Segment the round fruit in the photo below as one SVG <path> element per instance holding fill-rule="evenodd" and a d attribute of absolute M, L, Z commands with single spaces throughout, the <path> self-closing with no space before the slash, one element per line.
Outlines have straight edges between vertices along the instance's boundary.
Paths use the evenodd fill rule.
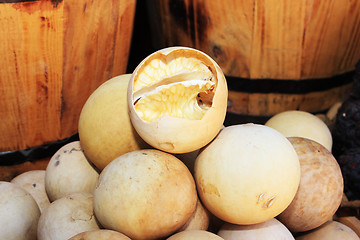
<path fill-rule="evenodd" d="M 47 195 L 45 188 L 45 170 L 32 170 L 23 173 L 17 176 L 10 181 L 18 185 L 31 194 L 34 199 L 37 203 L 41 212 L 50 204 L 50 201 Z"/>
<path fill-rule="evenodd" d="M 345 225 L 339 222 L 335 221 L 328 221 L 319 227 L 298 237 L 296 237 L 296 240 L 324 240 L 322 239 L 331 240 L 358 240 L 360 239 L 357 235 L 352 229 Z"/>
<path fill-rule="evenodd" d="M 277 217 L 291 232 L 304 232 L 315 228 L 321 225 L 330 219 L 334 215 L 341 203 L 343 192 L 343 179 L 339 165 L 334 157 L 325 147 L 318 143 L 309 139 L 297 137 L 288 138 L 298 155 L 300 161 L 301 175 L 300 184 L 294 199 L 288 207 Z"/>
<path fill-rule="evenodd" d="M 78 140 L 65 145 L 58 150 L 51 158 L 46 169 L 45 176 L 45 188 L 48 196 L 51 202 L 61 198 L 71 193 L 80 192 L 85 192 L 92 193 L 95 187 L 99 174 L 97 171 L 86 158 Z"/>
<path fill-rule="evenodd" d="M 227 84 L 223 73 L 218 65 L 207 55 L 195 49 L 183 47 L 170 47 L 155 52 L 144 59 L 133 72 L 128 89 L 128 101 L 130 112 L 130 118 L 135 129 L 144 140 L 157 149 L 173 153 L 182 153 L 194 151 L 202 147 L 208 143 L 216 136 L 223 125 L 227 108 Z"/>
<path fill-rule="evenodd" d="M 211 232 L 203 230 L 189 230 L 185 231 L 179 232 L 166 239 L 168 240 L 224 240 L 224 239 L 217 235 Z"/>
<path fill-rule="evenodd" d="M 177 231 L 194 230 L 207 230 L 209 226 L 210 219 L 210 215 L 209 211 L 205 208 L 204 207 L 200 201 L 199 199 L 197 202 L 196 209 L 192 216 L 189 219 L 184 226 L 183 226 Z"/>
<path fill-rule="evenodd" d="M 97 222 L 93 214 L 93 196 L 89 193 L 82 192 L 80 193 L 73 193 L 59 199 L 51 203 L 40 216 L 37 232 L 38 240 L 57 240 L 68 239 L 79 233 L 99 229 Z"/>
<path fill-rule="evenodd" d="M 123 234 L 119 232 L 111 230 L 103 229 L 98 229 L 100 230 L 95 230 L 83 232 L 76 235 L 69 239 L 70 240 L 131 240 L 130 238 Z"/>
<path fill-rule="evenodd" d="M 327 125 L 320 119 L 314 115 L 308 112 L 302 111 L 291 110 L 279 113 L 270 118 L 265 124 L 265 125 L 273 128 L 282 133 L 286 137 L 301 137 L 310 139 L 316 141 L 321 144 L 325 147 L 331 152 L 333 142 L 331 133 Z"/>
<path fill-rule="evenodd" d="M 152 149 L 139 150 L 124 154 L 112 161 L 101 173 L 94 194 L 94 210 L 97 218 L 104 228 L 115 230 L 123 233 L 133 239 L 153 239 L 167 236 L 174 232 L 186 223 L 195 211 L 197 199 L 196 186 L 193 178 L 190 172 L 182 162 L 171 154 Z"/>
<path fill-rule="evenodd" d="M 131 74 L 124 74 L 113 78 L 105 82 L 94 91 L 87 100 L 82 109 L 79 120 L 79 129 L 78 129 L 81 146 L 84 150 L 86 156 L 95 166 L 101 170 L 111 161 L 117 157 L 125 153 L 143 148 L 146 146 L 145 142 L 140 138 L 132 126 L 129 116 L 127 100 L 127 89 Z"/>
<path fill-rule="evenodd" d="M 13 183 L 1 181 L 0 182 L 0 239 L 13 240 L 36 240 L 37 236 L 36 234 L 38 222 L 40 215 L 40 210 L 36 202 L 30 194 L 19 186 Z"/>
<path fill-rule="evenodd" d="M 291 143 L 279 132 L 269 127 L 256 124 L 243 124 L 225 127 L 214 140 L 201 151 L 195 162 L 195 178 L 200 198 L 205 207 L 217 217 L 227 222 L 235 224 L 254 224 L 266 221 L 278 215 L 288 206 L 295 196 L 300 180 L 300 166 L 298 157 Z"/>
<path fill-rule="evenodd" d="M 278 239 L 287 240 L 294 240 L 294 238 L 290 231 L 279 221 L 274 218 L 261 223 L 249 225 L 238 225 L 229 223 L 225 223 L 219 230 L 218 235 L 227 240 L 256 240 L 260 239 L 273 240 L 280 240 Z"/>

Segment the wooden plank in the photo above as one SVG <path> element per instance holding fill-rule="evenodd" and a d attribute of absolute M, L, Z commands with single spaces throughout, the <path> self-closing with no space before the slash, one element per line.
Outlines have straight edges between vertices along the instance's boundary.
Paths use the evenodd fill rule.
<path fill-rule="evenodd" d="M 39 145 L 47 141 L 52 141 L 58 139 L 60 135 L 59 130 L 60 123 L 59 118 L 61 103 L 61 93 L 62 83 L 61 79 L 62 67 L 62 26 L 61 22 L 62 8 L 61 4 L 56 8 L 47 0 L 28 3 L 0 4 L 0 40 L 2 44 L 0 50 L 1 61 L 0 78 L 0 115 L 1 119 L 0 126 L 0 151 L 13 150 L 26 148 L 32 145 Z"/>

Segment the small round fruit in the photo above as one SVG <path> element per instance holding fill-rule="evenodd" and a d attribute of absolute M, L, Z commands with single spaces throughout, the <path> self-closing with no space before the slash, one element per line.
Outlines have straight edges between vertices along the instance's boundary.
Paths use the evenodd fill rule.
<path fill-rule="evenodd" d="M 211 232 L 203 230 L 188 230 L 186 231 L 179 232 L 175 234 L 166 239 L 169 240 L 224 240 L 223 238 Z"/>
<path fill-rule="evenodd" d="M 29 193 L 19 186 L 13 183 L 1 181 L 0 182 L 0 239 L 13 240 L 37 240 L 37 230 L 38 222 L 40 215 L 40 210 L 36 202 L 33 197 Z"/>
<path fill-rule="evenodd" d="M 69 194 L 77 192 L 85 192 L 92 193 L 95 187 L 99 174 L 97 171 L 86 158 L 78 140 L 65 145 L 58 150 L 51 158 L 46 169 L 45 176 L 45 188 L 48 196 L 51 202 L 61 198 Z"/>
<path fill-rule="evenodd" d="M 274 218 L 261 223 L 249 225 L 238 225 L 229 223 L 225 223 L 220 229 L 217 234 L 226 240 L 256 240 L 260 239 L 273 240 L 294 240 L 294 238 L 290 231 L 284 226 L 281 222 Z"/>
<path fill-rule="evenodd" d="M 18 185 L 31 194 L 34 199 L 37 203 L 39 207 L 41 212 L 50 204 L 50 201 L 47 195 L 45 188 L 45 170 L 32 170 L 23 173 L 17 176 L 10 181 Z"/>
<path fill-rule="evenodd" d="M 195 162 L 195 178 L 199 195 L 205 207 L 217 217 L 224 221 L 235 224 L 254 224 L 266 221 L 278 215 L 291 203 L 296 193 L 300 179 L 300 166 L 298 157 L 291 143 L 279 132 L 269 127 L 256 124 L 242 124 L 225 127 L 214 140 L 201 151 Z"/>
<path fill-rule="evenodd" d="M 185 165 L 179 159 L 168 153 L 153 149 L 133 151 L 120 156 L 107 165 L 101 173 L 94 194 L 94 209 L 96 217 L 104 228 L 118 231 L 123 233 L 132 239 L 154 239 L 168 236 L 184 225 L 194 212 L 196 207 L 197 197 L 195 182 L 190 172 Z"/>
<path fill-rule="evenodd" d="M 99 227 L 93 213 L 93 195 L 85 192 L 77 193 L 70 194 L 55 201 L 50 204 L 41 215 L 39 220 L 37 232 L 38 240 L 59 240 L 68 239 L 79 233 L 99 229 Z"/>
<path fill-rule="evenodd" d="M 131 74 L 122 74 L 107 81 L 97 88 L 89 97 L 84 105 L 80 114 L 78 130 L 81 146 L 84 150 L 86 156 L 95 166 L 101 170 L 111 161 L 117 157 L 125 153 L 143 148 L 146 146 L 145 142 L 141 139 L 132 126 L 129 116 L 127 100 L 127 89 Z"/>
<path fill-rule="evenodd" d="M 322 145 L 312 140 L 298 137 L 290 137 L 289 139 L 298 155 L 300 161 L 301 175 L 299 187 L 294 199 L 291 203 L 277 218 L 292 232 L 304 232 L 315 228 L 321 225 L 330 219 L 334 215 L 341 203 L 343 192 L 343 180 L 341 170 L 337 161 L 331 153 Z"/>
<path fill-rule="evenodd" d="M 301 137 L 310 139 L 316 141 L 321 144 L 325 147 L 330 151 L 332 150 L 332 136 L 328 126 L 320 119 L 314 115 L 308 112 L 302 111 L 291 110 L 279 113 L 270 118 L 264 125 L 271 127 L 280 132 L 286 137 Z"/>
<path fill-rule="evenodd" d="M 131 121 L 135 129 L 144 140 L 155 148 L 172 153 L 184 153 L 194 151 L 204 146 L 214 138 L 222 127 L 226 114 L 228 93 L 226 80 L 222 71 L 215 61 L 202 52 L 195 49 L 183 47 L 170 47 L 154 52 L 143 60 L 134 71 L 130 80 L 128 90 L 128 100 Z"/>
<path fill-rule="evenodd" d="M 352 229 L 345 225 L 339 222 L 335 221 L 328 221 L 319 227 L 308 232 L 300 236 L 296 237 L 296 240 L 324 240 L 322 239 L 331 240 L 358 240 L 360 239 L 357 235 Z"/>
<path fill-rule="evenodd" d="M 203 206 L 200 200 L 198 200 L 197 203 L 195 212 L 193 214 L 188 220 L 185 224 L 185 225 L 181 227 L 178 231 L 193 230 L 207 230 L 209 226 L 210 218 L 210 214 L 208 210 Z"/>
<path fill-rule="evenodd" d="M 111 230 L 105 229 L 98 229 L 100 230 L 95 230 L 83 232 L 76 235 L 69 239 L 70 240 L 131 240 L 130 238 L 123 234 L 119 232 Z"/>

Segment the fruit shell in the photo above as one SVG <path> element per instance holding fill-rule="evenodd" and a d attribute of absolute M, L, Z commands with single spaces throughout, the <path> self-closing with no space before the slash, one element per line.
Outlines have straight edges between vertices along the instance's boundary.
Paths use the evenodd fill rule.
<path fill-rule="evenodd" d="M 223 238 L 219 236 L 214 233 L 208 231 L 202 230 L 189 230 L 185 231 L 179 232 L 175 234 L 166 239 L 169 240 L 224 240 Z"/>
<path fill-rule="evenodd" d="M 154 147 L 161 150 L 172 153 L 184 153 L 194 151 L 204 146 L 214 138 L 222 127 L 224 122 L 227 108 L 227 99 L 228 93 L 226 80 L 224 75 L 218 64 L 207 55 L 195 49 L 184 47 L 169 47 L 158 51 L 145 58 L 137 67 L 134 71 L 131 77 L 128 88 L 128 101 L 130 112 L 130 118 L 134 127 L 140 136 L 148 143 Z M 156 122 L 146 122 L 141 119 L 135 111 L 133 103 L 133 90 L 134 80 L 137 76 L 137 71 L 150 61 L 155 55 L 167 55 L 175 53 L 180 55 L 190 54 L 203 61 L 211 69 L 217 80 L 216 89 L 212 102 L 212 106 L 207 111 L 201 120 L 193 120 L 182 118 L 178 118 L 167 116 L 162 117 Z"/>

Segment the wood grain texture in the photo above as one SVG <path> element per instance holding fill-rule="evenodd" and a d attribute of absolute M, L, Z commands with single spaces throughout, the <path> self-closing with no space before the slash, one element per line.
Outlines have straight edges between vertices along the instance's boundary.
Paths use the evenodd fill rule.
<path fill-rule="evenodd" d="M 360 1 L 344 0 L 300 0 L 296 1 L 276 0 L 233 0 L 225 1 L 215 0 L 211 1 L 201 0 L 157 0 L 155 4 L 148 7 L 150 17 L 156 19 L 152 21 L 153 31 L 158 37 L 154 43 L 159 48 L 168 46 L 181 45 L 192 47 L 203 51 L 211 56 L 220 66 L 227 77 L 238 77 L 238 81 L 245 79 L 259 80 L 266 79 L 277 81 L 288 80 L 304 81 L 313 80 L 307 84 L 312 85 L 314 79 L 326 79 L 353 71 L 356 63 L 360 58 Z M 250 92 L 229 88 L 229 106 L 228 111 L 239 115 L 270 116 L 282 111 L 298 109 L 306 111 L 317 112 L 324 111 L 335 103 L 344 99 L 352 86 L 349 81 L 329 87 L 325 81 L 322 91 L 289 94 L 281 90 L 273 92 L 261 93 L 254 89 Z"/>
<path fill-rule="evenodd" d="M 40 1 L 0 4 L 0 63 L 0 151 L 8 151 L 37 146 L 66 138 L 76 133 L 79 115 L 82 107 L 88 97 L 100 84 L 114 76 L 125 73 L 128 60 L 136 0 L 127 1 L 73 0 L 65 0 L 56 4 L 51 1 Z"/>
<path fill-rule="evenodd" d="M 240 0 L 218 1 L 192 0 L 157 0 L 155 5 L 149 6 L 150 17 L 158 20 L 153 22 L 155 31 L 161 35 L 157 40 L 158 47 L 181 45 L 197 48 L 207 53 L 217 61 L 226 75 L 247 78 L 297 79 L 318 78 L 324 78 L 354 70 L 356 61 L 360 58 L 360 18 L 360 2 L 349 0 L 316 1 L 312 0 L 284 1 L 272 0 Z"/>

